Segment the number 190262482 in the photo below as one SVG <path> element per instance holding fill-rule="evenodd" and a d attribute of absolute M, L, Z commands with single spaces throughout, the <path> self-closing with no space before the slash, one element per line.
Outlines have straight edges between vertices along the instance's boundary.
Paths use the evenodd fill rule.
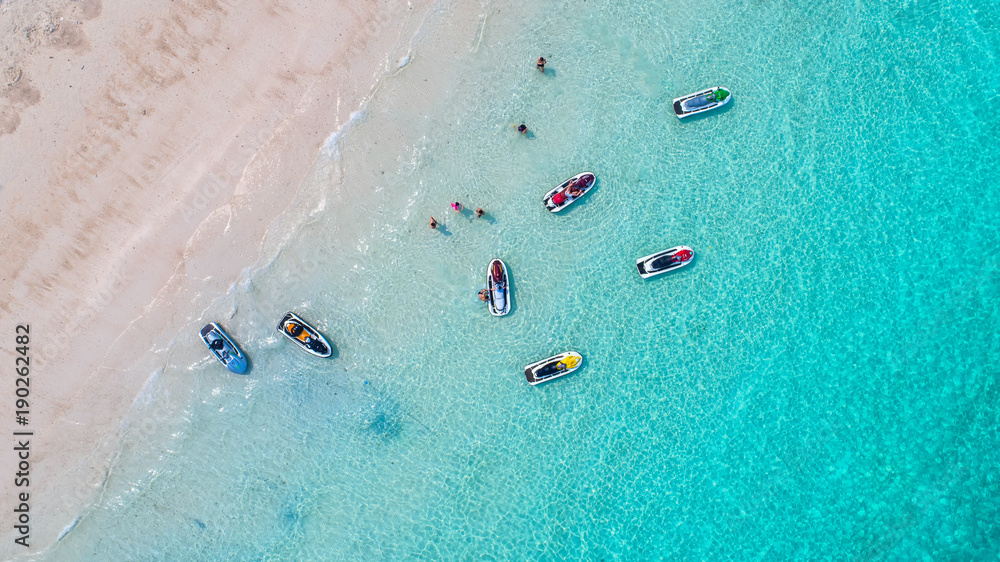
<path fill-rule="evenodd" d="M 29 388 L 30 382 L 30 325 L 17 325 L 16 330 L 15 341 L 16 345 L 15 370 L 17 376 L 15 384 L 15 404 L 17 423 L 21 425 L 27 425 L 28 421 L 29 407 L 28 399 L 30 392 Z"/>

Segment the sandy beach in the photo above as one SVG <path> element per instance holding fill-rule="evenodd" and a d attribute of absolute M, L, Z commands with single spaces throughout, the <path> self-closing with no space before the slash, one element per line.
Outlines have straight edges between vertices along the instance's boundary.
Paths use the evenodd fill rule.
<path fill-rule="evenodd" d="M 0 31 L 5 37 L 0 102 L 0 237 L 5 264 L 0 284 L 4 362 L 14 364 L 14 326 L 27 323 L 31 329 L 30 486 L 17 491 L 11 482 L 18 460 L 8 446 L 3 456 L 4 485 L 0 509 L 11 514 L 16 491 L 30 492 L 30 552 L 36 554 L 51 545 L 99 494 L 123 430 L 121 421 L 149 374 L 126 369 L 136 358 L 159 345 L 158 338 L 191 312 L 177 313 L 176 303 L 189 302 L 195 310 L 229 287 L 257 258 L 267 228 L 293 198 L 324 140 L 351 120 L 381 79 L 397 69 L 428 10 L 429 2 L 342 2 L 245 5 L 225 0 L 213 3 L 155 1 L 113 5 L 87 0 L 81 2 L 3 3 L 0 7 Z M 29 550 L 6 540 L 0 551 L 4 558 L 26 554 Z M 13 398 L 13 382 L 5 386 Z"/>

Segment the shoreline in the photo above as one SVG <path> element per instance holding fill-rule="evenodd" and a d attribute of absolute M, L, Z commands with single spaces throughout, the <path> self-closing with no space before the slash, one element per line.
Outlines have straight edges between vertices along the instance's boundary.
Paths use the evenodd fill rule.
<path fill-rule="evenodd" d="M 150 379 L 147 372 L 129 368 L 142 356 L 163 346 L 160 336 L 191 316 L 170 305 L 183 300 L 191 304 L 182 310 L 200 310 L 231 288 L 243 271 L 257 263 L 268 228 L 292 201 L 332 131 L 340 131 L 409 50 L 431 1 L 403 10 L 377 9 L 362 3 L 332 6 L 319 13 L 300 6 L 279 13 L 265 9 L 237 12 L 233 3 L 212 9 L 168 3 L 101 9 L 100 3 L 50 3 L 47 17 L 50 24 L 15 61 L 16 80 L 5 89 L 0 152 L 8 156 L 0 166 L 0 207 L 6 218 L 1 236 L 12 252 L 1 288 L 5 295 L 3 329 L 11 333 L 18 322 L 32 324 L 35 359 L 30 429 L 34 430 L 31 499 L 31 556 L 42 553 L 66 533 L 99 495 L 127 425 L 122 422 Z M 13 475 L 17 459 L 8 452 L 2 469 Z M 0 507 L 12 511 L 15 495 L 6 493 Z M 25 554 L 6 546 L 8 556 Z"/>

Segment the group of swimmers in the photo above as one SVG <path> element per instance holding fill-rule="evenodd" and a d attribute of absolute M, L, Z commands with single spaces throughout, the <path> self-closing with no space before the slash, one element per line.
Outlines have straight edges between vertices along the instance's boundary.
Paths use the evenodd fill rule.
<path fill-rule="evenodd" d="M 450 204 L 452 208 L 455 212 L 461 212 L 464 208 L 463 204 L 457 201 Z M 485 215 L 485 211 L 481 208 L 476 208 L 475 214 L 477 219 L 481 218 Z M 430 229 L 437 229 L 438 223 L 432 215 L 430 218 Z"/>
<path fill-rule="evenodd" d="M 576 188 L 574 183 L 569 186 L 569 193 L 572 197 L 576 197 L 584 192 L 581 188 Z M 536 63 L 536 68 L 543 73 L 545 72 L 544 68 L 547 60 L 542 56 L 539 56 Z M 522 123 L 515 126 L 518 132 L 525 135 L 528 131 L 526 124 Z M 451 205 L 456 212 L 461 212 L 464 206 L 459 202 L 453 202 Z M 438 223 L 432 215 L 430 218 L 430 229 L 437 229 Z M 475 213 L 477 218 L 482 218 L 486 212 L 481 208 L 477 208 Z M 480 298 L 485 301 L 484 292 L 480 294 Z"/>

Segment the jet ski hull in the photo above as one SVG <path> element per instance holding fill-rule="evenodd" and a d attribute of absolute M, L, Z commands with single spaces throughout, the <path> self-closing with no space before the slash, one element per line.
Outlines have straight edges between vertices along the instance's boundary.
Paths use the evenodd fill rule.
<path fill-rule="evenodd" d="M 277 330 L 305 351 L 316 356 L 325 358 L 332 356 L 332 347 L 321 333 L 298 316 L 292 312 L 287 312 L 277 327 Z"/>
<path fill-rule="evenodd" d="M 666 250 L 645 256 L 636 260 L 636 265 L 638 272 L 643 279 L 648 278 L 679 269 L 690 264 L 693 260 L 694 254 L 692 248 L 685 246 L 678 246 Z"/>
<path fill-rule="evenodd" d="M 200 333 L 201 338 L 218 360 L 230 371 L 237 374 L 245 374 L 248 366 L 248 361 L 245 355 L 225 331 L 217 323 L 210 323 L 203 327 Z M 221 341 L 222 348 L 218 349 L 213 348 L 212 345 L 214 341 Z"/>
<path fill-rule="evenodd" d="M 510 299 L 510 292 L 508 272 L 505 263 L 498 258 L 491 261 L 487 269 L 487 303 L 490 314 L 494 316 L 503 316 L 509 313 L 511 304 Z M 497 271 L 501 272 L 499 281 L 496 280 L 494 274 L 495 268 L 499 268 Z"/>
<path fill-rule="evenodd" d="M 551 212 L 556 213 L 564 209 L 587 194 L 592 187 L 596 184 L 596 176 L 591 172 L 582 172 L 570 178 L 569 178 L 551 190 L 544 196 L 542 200 L 546 207 Z M 568 186 L 575 180 L 585 180 L 582 189 L 582 193 L 574 197 L 568 194 Z"/>
<path fill-rule="evenodd" d="M 536 362 L 525 366 L 524 371 L 527 381 L 533 386 L 559 378 L 569 374 L 577 370 L 582 364 L 582 357 L 579 353 L 572 351 L 568 351 Z"/>
<path fill-rule="evenodd" d="M 728 89 L 721 87 L 713 87 L 690 94 L 674 99 L 673 104 L 673 108 L 678 118 L 681 119 L 694 115 L 710 111 L 728 104 L 732 99 L 732 94 Z"/>

